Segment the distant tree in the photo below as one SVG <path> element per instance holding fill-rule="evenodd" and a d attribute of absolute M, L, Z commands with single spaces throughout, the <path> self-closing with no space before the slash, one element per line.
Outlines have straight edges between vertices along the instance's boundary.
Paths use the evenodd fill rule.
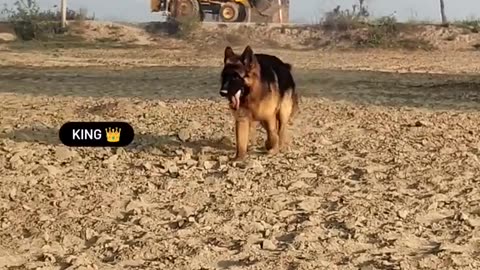
<path fill-rule="evenodd" d="M 447 17 L 446 16 L 445 9 L 444 0 L 440 0 L 440 7 L 442 22 L 443 25 L 447 25 L 448 23 Z"/>

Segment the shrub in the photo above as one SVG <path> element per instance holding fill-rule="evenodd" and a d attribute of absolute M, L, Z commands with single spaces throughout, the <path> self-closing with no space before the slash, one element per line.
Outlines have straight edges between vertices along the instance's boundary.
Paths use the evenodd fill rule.
<path fill-rule="evenodd" d="M 456 25 L 463 27 L 470 30 L 471 32 L 475 33 L 479 33 L 480 31 L 480 19 L 472 18 L 470 19 L 469 19 L 457 22 Z"/>
<path fill-rule="evenodd" d="M 60 19 L 61 21 L 61 12 L 49 10 L 41 11 L 39 6 L 36 0 L 18 0 L 13 3 L 13 8 L 10 8 L 5 4 L 1 13 L 6 16 L 8 21 L 12 24 L 17 35 L 20 39 L 25 40 L 41 39 L 50 38 L 53 34 L 63 33 L 68 29 L 62 29 Z M 88 17 L 84 9 L 80 10 L 78 13 L 72 10 L 67 9 L 66 20 L 78 20 L 95 19 L 92 17 Z"/>
<path fill-rule="evenodd" d="M 351 12 L 349 9 L 341 10 L 339 5 L 331 11 L 326 13 L 323 22 L 321 23 L 322 27 L 326 30 L 337 31 L 347 31 L 353 29 L 359 28 L 362 24 L 365 19 L 369 17 L 369 13 L 367 8 L 364 4 L 364 0 L 359 0 L 359 5 L 353 5 Z"/>
<path fill-rule="evenodd" d="M 391 47 L 396 40 L 400 32 L 395 18 L 389 17 L 383 17 L 375 21 L 373 25 L 368 28 L 365 36 L 357 40 L 357 45 L 361 47 Z"/>

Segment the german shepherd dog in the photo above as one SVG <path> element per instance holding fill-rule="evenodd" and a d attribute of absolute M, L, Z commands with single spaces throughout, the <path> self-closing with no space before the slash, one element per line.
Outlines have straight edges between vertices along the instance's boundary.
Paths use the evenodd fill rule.
<path fill-rule="evenodd" d="M 291 73 L 291 65 L 282 61 L 276 56 L 265 54 L 255 54 L 250 46 L 246 47 L 241 55 L 236 54 L 229 45 L 224 52 L 224 67 L 221 74 L 221 84 L 220 95 L 228 99 L 235 119 L 236 139 L 236 154 L 233 160 L 242 160 L 246 158 L 250 129 L 254 138 L 258 121 L 267 132 L 265 147 L 269 154 L 274 154 L 287 145 L 287 125 L 298 109 L 298 100 L 295 82 Z"/>

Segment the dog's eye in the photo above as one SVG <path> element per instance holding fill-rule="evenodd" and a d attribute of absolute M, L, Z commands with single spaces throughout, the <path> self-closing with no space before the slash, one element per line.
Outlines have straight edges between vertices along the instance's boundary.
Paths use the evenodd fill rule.
<path fill-rule="evenodd" d="M 243 80 L 243 79 L 237 72 L 234 77 L 234 80 Z"/>

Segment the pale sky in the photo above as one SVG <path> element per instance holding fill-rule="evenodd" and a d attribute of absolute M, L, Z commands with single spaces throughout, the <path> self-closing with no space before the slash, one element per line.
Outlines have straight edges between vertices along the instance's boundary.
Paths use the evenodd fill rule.
<path fill-rule="evenodd" d="M 153 21 L 157 19 L 159 15 L 149 11 L 149 0 L 67 0 L 69 8 L 76 10 L 80 8 L 87 8 L 90 14 L 94 12 L 97 19 L 102 20 L 109 20 L 138 22 Z M 374 17 L 389 15 L 396 11 L 398 21 L 404 21 L 411 19 L 436 22 L 440 20 L 439 4 L 439 0 L 366 0 L 372 14 Z M 292 22 L 304 22 L 306 23 L 318 21 L 326 11 L 332 10 L 336 5 L 340 5 L 344 8 L 349 8 L 358 0 L 290 0 L 291 4 L 290 11 L 291 14 L 290 18 Z M 480 17 L 480 0 L 445 0 L 447 15 L 448 20 L 460 20 L 473 17 L 477 18 Z M 60 0 L 38 0 L 42 8 L 50 8 L 55 4 L 59 4 Z M 16 0 L 0 0 L 0 4 L 3 8 L 3 3 L 13 4 Z"/>

